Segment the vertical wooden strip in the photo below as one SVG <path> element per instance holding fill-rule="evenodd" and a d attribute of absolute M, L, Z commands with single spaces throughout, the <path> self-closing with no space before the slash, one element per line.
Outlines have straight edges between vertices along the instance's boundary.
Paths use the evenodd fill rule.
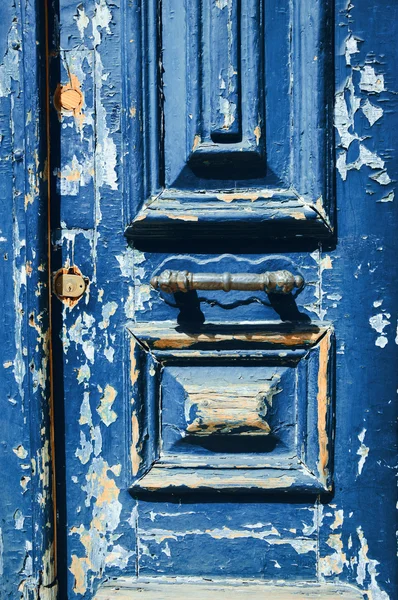
<path fill-rule="evenodd" d="M 49 383 L 49 365 L 50 343 L 49 338 L 47 236 L 47 188 L 46 135 L 45 10 L 41 0 L 30 2 L 7 2 L 2 5 L 0 30 L 0 257 L 2 268 L 0 291 L 2 302 L 0 334 L 0 411 L 0 462 L 4 473 L 0 498 L 0 561 L 1 597 L 44 598 L 54 600 L 57 592 L 55 579 L 52 460 L 50 425 L 51 409 Z"/>
<path fill-rule="evenodd" d="M 235 142 L 239 141 L 241 137 L 240 86 L 240 0 L 211 0 L 210 47 L 210 57 L 211 113 L 211 136 L 213 141 L 222 143 Z"/>

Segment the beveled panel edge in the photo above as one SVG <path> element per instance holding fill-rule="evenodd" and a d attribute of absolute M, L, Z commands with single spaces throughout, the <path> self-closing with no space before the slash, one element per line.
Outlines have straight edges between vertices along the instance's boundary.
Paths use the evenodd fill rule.
<path fill-rule="evenodd" d="M 146 475 L 133 484 L 129 491 L 133 496 L 142 492 L 200 492 L 219 492 L 270 493 L 298 493 L 308 494 L 330 492 L 329 488 L 325 486 L 303 465 L 296 469 L 286 470 L 278 468 L 260 469 L 252 468 L 248 469 L 232 468 L 202 468 L 170 467 L 165 463 L 161 464 L 155 463 Z"/>
<path fill-rule="evenodd" d="M 265 356 L 273 346 L 294 353 L 294 349 L 298 348 L 301 359 L 312 355 L 317 374 L 317 421 L 318 439 L 307 447 L 311 456 L 316 452 L 309 468 L 302 457 L 296 466 L 285 464 L 274 465 L 262 469 L 240 465 L 227 468 L 216 466 L 209 468 L 191 468 L 168 461 L 166 456 L 159 457 L 159 437 L 154 410 L 156 405 L 155 378 L 150 377 L 151 383 L 143 400 L 146 412 L 151 413 L 151 451 L 143 456 L 139 432 L 140 428 L 136 429 L 132 441 L 132 455 L 137 456 L 137 467 L 132 474 L 137 477 L 129 489 L 132 496 L 150 492 L 188 492 L 193 490 L 206 492 L 239 491 L 244 493 L 261 492 L 266 493 L 287 492 L 319 494 L 332 491 L 332 472 L 328 465 L 332 454 L 331 422 L 329 415 L 332 405 L 328 398 L 331 342 L 334 330 L 330 324 L 322 322 L 305 323 L 265 322 L 238 323 L 234 322 L 202 325 L 196 333 L 184 330 L 173 321 L 145 323 L 127 323 L 127 329 L 132 335 L 132 344 L 144 354 L 157 362 L 159 366 L 175 359 L 174 353 L 183 351 L 187 355 L 185 360 L 201 360 L 203 348 L 207 358 L 221 357 L 224 352 L 230 353 L 231 343 L 238 349 L 250 347 Z M 137 383 L 138 372 L 133 378 Z M 319 361 L 320 352 L 324 358 Z"/>
<path fill-rule="evenodd" d="M 254 189 L 252 195 L 255 200 L 248 198 L 248 193 L 234 194 L 223 193 L 217 194 L 198 194 L 192 202 L 191 194 L 187 193 L 185 201 L 178 199 L 160 197 L 144 206 L 125 231 L 126 237 L 135 240 L 145 239 L 166 240 L 173 238 L 191 240 L 218 239 L 221 234 L 224 239 L 256 239 L 260 241 L 264 239 L 288 239 L 296 237 L 322 239 L 333 236 L 333 229 L 323 210 L 319 206 L 292 198 L 264 199 Z"/>
<path fill-rule="evenodd" d="M 275 321 L 241 322 L 206 323 L 198 328 L 197 332 L 186 331 L 174 321 L 131 322 L 126 323 L 127 329 L 146 350 L 150 350 L 156 357 L 156 351 L 169 352 L 187 349 L 213 349 L 218 352 L 223 344 L 236 343 L 237 345 L 244 344 L 251 348 L 282 347 L 288 349 L 309 349 L 317 344 L 327 331 L 331 330 L 331 325 L 325 322 L 293 323 Z"/>
<path fill-rule="evenodd" d="M 229 597 L 235 600 L 261 600 L 267 597 L 271 597 L 275 600 L 307 600 L 313 598 L 317 600 L 360 600 L 365 597 L 364 593 L 352 585 L 341 583 L 302 583 L 288 584 L 260 581 L 261 580 L 224 579 L 210 578 L 205 580 L 196 577 L 154 578 L 134 578 L 122 577 L 105 582 L 97 592 L 93 600 L 133 600 L 137 598 L 143 598 L 147 600 L 180 600 L 188 598 L 192 600 L 206 600 Z"/>

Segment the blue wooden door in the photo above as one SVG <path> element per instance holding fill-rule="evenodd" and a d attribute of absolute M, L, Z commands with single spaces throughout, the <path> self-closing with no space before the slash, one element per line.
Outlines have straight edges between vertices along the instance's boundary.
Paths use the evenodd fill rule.
<path fill-rule="evenodd" d="M 397 124 L 394 31 L 396 3 L 292 0 L 86 0 L 79 2 L 60 0 L 48 6 L 48 54 L 50 219 L 51 227 L 52 322 L 57 582 L 45 586 L 49 598 L 73 599 L 218 597 L 333 598 L 384 600 L 398 598 L 394 544 L 396 408 L 396 238 L 394 128 Z"/>
<path fill-rule="evenodd" d="M 393 598 L 396 590 L 393 553 L 392 420 L 397 379 L 390 367 L 394 351 L 395 308 L 391 284 L 394 208 L 392 145 L 392 68 L 386 61 L 387 39 L 376 39 L 377 21 L 391 22 L 382 12 L 382 4 L 353 7 L 331 2 L 236 0 L 166 0 L 115 4 L 103 1 L 92 3 L 59 3 L 59 41 L 51 52 L 53 224 L 53 273 L 82 275 L 89 282 L 82 298 L 53 299 L 59 575 L 62 593 L 68 598 L 135 597 L 136 580 L 152 599 L 151 582 L 181 580 L 182 587 L 156 593 L 190 595 L 193 583 L 221 583 L 239 591 L 244 582 L 269 582 L 251 592 L 260 598 L 276 580 L 294 595 L 297 583 L 310 583 L 303 596 Z M 328 588 L 335 583 L 350 583 L 355 588 Z"/>

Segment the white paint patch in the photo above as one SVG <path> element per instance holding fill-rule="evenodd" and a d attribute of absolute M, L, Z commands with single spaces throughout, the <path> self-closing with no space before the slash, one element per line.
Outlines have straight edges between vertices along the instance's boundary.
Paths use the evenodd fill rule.
<path fill-rule="evenodd" d="M 388 194 L 388 195 L 384 197 L 379 200 L 376 201 L 379 202 L 384 203 L 387 202 L 391 202 L 394 200 L 395 196 L 394 191 L 393 191 Z"/>
<path fill-rule="evenodd" d="M 379 93 L 384 90 L 384 75 L 377 75 L 369 64 L 362 67 L 353 66 L 350 76 L 346 79 L 343 89 L 337 92 L 335 98 L 335 125 L 341 138 L 339 144 L 344 150 L 337 155 L 336 166 L 343 181 L 347 179 L 348 170 L 359 170 L 364 166 L 381 171 L 371 178 L 381 185 L 388 185 L 390 179 L 384 167 L 385 163 L 383 159 L 374 152 L 370 151 L 363 143 L 365 138 L 361 138 L 355 131 L 355 115 L 360 107 L 371 126 L 383 116 L 383 108 L 376 106 L 367 99 L 363 101 L 355 92 L 355 86 L 353 78 L 353 71 L 360 71 L 359 89 L 370 94 Z M 345 54 L 347 66 L 351 66 L 351 56 L 359 52 L 358 44 L 361 40 L 350 35 L 345 42 Z M 347 151 L 353 140 L 359 140 L 359 156 L 355 161 L 347 163 Z"/>
<path fill-rule="evenodd" d="M 366 431 L 365 427 L 359 435 L 358 434 L 358 439 L 360 442 L 360 446 L 357 452 L 357 455 L 361 457 L 358 463 L 358 476 L 361 475 L 364 465 L 369 453 L 369 448 L 363 443 L 365 437 Z"/>
<path fill-rule="evenodd" d="M 14 525 L 16 530 L 22 530 L 24 525 L 24 522 L 25 518 L 22 513 L 18 508 L 14 514 L 14 521 L 15 525 Z"/>
<path fill-rule="evenodd" d="M 358 45 L 362 40 L 350 34 L 350 36 L 346 39 L 345 44 L 345 51 L 346 65 L 349 66 L 351 65 L 351 57 L 352 55 L 360 52 Z"/>
<path fill-rule="evenodd" d="M 117 163 L 117 151 L 115 143 L 111 137 L 109 137 L 110 131 L 107 125 L 107 117 L 106 110 L 102 101 L 102 83 L 106 77 L 103 66 L 100 53 L 96 50 L 95 57 L 96 104 L 97 110 L 97 116 L 96 120 L 97 126 L 97 141 L 95 153 L 96 186 L 98 189 L 105 185 L 114 190 L 118 190 L 118 182 L 116 169 Z M 96 219 L 98 223 L 101 219 L 101 213 L 98 199 L 96 207 Z M 111 18 L 111 14 L 104 1 L 105 0 L 101 0 L 101 6 L 104 6 L 104 15 L 107 10 L 109 14 L 109 23 Z M 93 19 L 93 33 L 94 31 L 94 17 Z M 98 38 L 100 34 L 97 32 Z M 105 22 L 108 17 L 103 22 Z"/>
<path fill-rule="evenodd" d="M 114 348 L 110 347 L 106 347 L 104 350 L 104 355 L 109 362 L 112 363 L 113 363 L 115 351 Z"/>
<path fill-rule="evenodd" d="M 375 122 L 377 122 L 383 115 L 383 108 L 373 105 L 367 98 L 361 107 L 362 111 L 367 119 L 370 125 L 373 126 Z"/>
<path fill-rule="evenodd" d="M 359 170 L 362 166 L 367 166 L 372 169 L 383 169 L 385 164 L 383 160 L 375 153 L 371 151 L 362 144 L 360 144 L 359 149 L 359 156 L 357 160 L 350 164 L 348 168 L 351 168 Z"/>
<path fill-rule="evenodd" d="M 114 315 L 115 314 L 118 307 L 117 303 L 113 301 L 107 303 L 103 305 L 102 310 L 102 320 L 98 325 L 100 329 L 105 329 L 109 326 L 110 322 L 110 317 Z"/>
<path fill-rule="evenodd" d="M 371 179 L 375 181 L 381 185 L 387 185 L 391 183 L 391 179 L 388 174 L 386 170 L 385 169 L 375 174 L 370 176 Z"/>
<path fill-rule="evenodd" d="M 149 308 L 145 304 L 150 302 L 151 293 L 151 289 L 150 285 L 146 284 L 141 284 L 135 288 L 135 311 L 145 311 Z"/>
<path fill-rule="evenodd" d="M 100 417 L 102 421 L 107 427 L 117 420 L 117 416 L 116 412 L 112 408 L 112 407 L 117 395 L 117 392 L 111 385 L 107 384 L 103 393 L 100 400 L 100 404 L 96 410 Z"/>
<path fill-rule="evenodd" d="M 81 39 L 83 39 L 85 30 L 87 27 L 89 23 L 89 19 L 85 13 L 84 7 L 77 7 L 78 15 L 74 17 L 74 19 L 78 28 L 80 35 Z"/>
<path fill-rule="evenodd" d="M 336 165 L 344 182 L 347 177 L 347 172 L 350 170 L 360 170 L 364 165 L 372 169 L 384 169 L 385 163 L 377 154 L 369 150 L 364 144 L 360 143 L 359 148 L 359 156 L 354 162 L 348 163 L 346 161 L 346 153 L 341 153 L 338 158 L 336 164 Z"/>
<path fill-rule="evenodd" d="M 352 131 L 354 124 L 354 119 L 355 113 L 358 109 L 361 101 L 355 97 L 352 80 L 347 80 L 346 88 L 336 94 L 335 99 L 335 107 L 334 122 L 340 137 L 340 144 L 343 148 L 348 149 L 352 141 L 359 138 L 357 134 Z M 350 107 L 348 104 L 345 97 L 348 89 L 350 100 Z"/>
<path fill-rule="evenodd" d="M 15 448 L 13 448 L 13 452 L 22 460 L 26 458 L 28 456 L 28 452 L 27 451 L 23 446 L 24 445 L 20 445 Z"/>
<path fill-rule="evenodd" d="M 392 316 L 388 313 L 380 313 L 372 317 L 368 320 L 371 326 L 376 332 L 381 334 L 384 333 L 384 330 L 386 326 L 390 325 L 390 321 L 388 319 Z"/>
<path fill-rule="evenodd" d="M 278 562 L 278 561 L 274 559 L 270 559 L 272 560 L 270 561 L 274 563 L 274 567 L 280 569 L 281 567 L 281 566 Z"/>
<path fill-rule="evenodd" d="M 93 442 L 93 448 L 94 456 L 98 457 L 101 453 L 102 449 L 102 436 L 99 424 L 91 430 L 91 439 Z"/>
<path fill-rule="evenodd" d="M 80 384 L 86 381 L 89 381 L 91 375 L 91 371 L 89 366 L 87 362 L 84 364 L 78 369 L 77 374 L 77 379 L 79 384 Z"/>
<path fill-rule="evenodd" d="M 80 461 L 83 464 L 87 464 L 90 459 L 93 449 L 91 441 L 87 439 L 84 433 L 80 430 L 80 448 L 76 449 L 75 455 Z"/>
<path fill-rule="evenodd" d="M 349 563 L 347 559 L 346 554 L 343 550 L 342 534 L 331 534 L 326 541 L 327 545 L 335 551 L 334 553 L 319 558 L 320 572 L 322 576 L 331 576 L 342 573 L 345 567 L 349 567 Z"/>
<path fill-rule="evenodd" d="M 94 170 L 93 160 L 91 156 L 88 157 L 80 164 L 75 154 L 69 164 L 65 164 L 60 170 L 54 170 L 54 175 L 57 176 L 57 191 L 62 195 L 78 196 L 80 192 L 80 188 L 88 185 L 92 181 Z"/>
<path fill-rule="evenodd" d="M 121 254 L 116 256 L 116 260 L 118 261 L 122 276 L 132 281 L 134 280 L 134 253 L 132 248 L 128 247 L 125 252 Z"/>
<path fill-rule="evenodd" d="M 380 335 L 382 336 L 378 336 L 375 342 L 375 345 L 381 348 L 383 348 L 388 344 L 388 340 L 386 336 L 384 335 Z"/>
<path fill-rule="evenodd" d="M 377 580 L 378 573 L 376 568 L 379 563 L 377 560 L 370 559 L 368 556 L 369 547 L 361 527 L 357 527 L 357 532 L 360 543 L 360 548 L 358 558 L 357 575 L 356 580 L 359 585 L 363 586 L 368 572 L 371 580 L 367 588 L 369 600 L 390 600 L 387 593 L 380 589 Z"/>
<path fill-rule="evenodd" d="M 342 510 L 338 510 L 336 511 L 335 512 L 335 519 L 333 523 L 331 524 L 330 528 L 333 530 L 335 530 L 341 527 L 342 527 L 344 520 L 344 511 Z"/>
<path fill-rule="evenodd" d="M 83 400 L 81 405 L 80 412 L 79 424 L 82 425 L 86 424 L 90 426 L 92 426 L 92 415 L 89 398 L 90 398 L 90 393 L 88 392 L 84 392 L 83 396 Z"/>
<path fill-rule="evenodd" d="M 340 301 L 342 299 L 342 295 L 337 293 L 330 293 L 332 294 L 327 294 L 327 298 L 330 300 L 336 301 Z"/>
<path fill-rule="evenodd" d="M 126 300 L 124 305 L 124 309 L 125 315 L 127 319 L 134 319 L 135 312 L 134 305 L 134 288 L 131 286 L 129 286 L 128 291 L 128 296 Z"/>
<path fill-rule="evenodd" d="M 359 85 L 361 91 L 363 91 L 374 94 L 378 94 L 385 90 L 384 83 L 384 75 L 381 74 L 377 75 L 373 67 L 369 65 L 364 65 L 366 66 L 360 68 L 360 75 L 361 77 Z"/>
<path fill-rule="evenodd" d="M 129 558 L 135 554 L 133 551 L 129 551 L 122 547 L 121 545 L 117 544 L 112 549 L 106 556 L 105 562 L 108 567 L 115 567 L 121 569 L 121 570 L 127 568 L 128 564 Z"/>
<path fill-rule="evenodd" d="M 224 121 L 223 128 L 227 130 L 229 129 L 235 120 L 236 104 L 228 100 L 228 98 L 220 97 L 219 100 L 219 112 L 224 116 Z"/>
<path fill-rule="evenodd" d="M 101 42 L 101 34 L 99 29 L 104 29 L 107 33 L 111 34 L 110 25 L 112 18 L 112 13 L 107 5 L 106 0 L 100 0 L 98 4 L 98 1 L 95 6 L 95 11 L 94 15 L 92 19 L 92 31 L 94 39 L 93 43 L 94 47 L 98 46 Z"/>
<path fill-rule="evenodd" d="M 68 329 L 64 328 L 63 333 L 63 343 L 64 351 L 67 352 L 71 341 L 74 342 L 77 346 L 81 346 L 84 353 L 89 362 L 94 363 L 95 348 L 94 341 L 96 334 L 96 329 L 94 326 L 95 320 L 93 316 L 85 312 L 84 312 L 78 316 L 74 324 Z"/>
<path fill-rule="evenodd" d="M 23 401 L 25 395 L 24 380 L 26 373 L 25 355 L 23 345 L 23 318 L 24 310 L 20 298 L 23 286 L 26 286 L 26 271 L 25 264 L 19 267 L 18 263 L 21 259 L 22 250 L 26 247 L 26 241 L 20 239 L 19 234 L 18 220 L 14 218 L 13 231 L 13 246 L 14 250 L 13 271 L 13 288 L 14 293 L 13 298 L 14 304 L 15 324 L 14 337 L 16 352 L 13 364 L 14 377 L 17 384 L 21 401 Z"/>
<path fill-rule="evenodd" d="M 166 556 L 171 557 L 171 553 L 170 548 L 167 542 L 166 542 L 164 546 L 161 550 L 161 552 L 165 554 Z"/>

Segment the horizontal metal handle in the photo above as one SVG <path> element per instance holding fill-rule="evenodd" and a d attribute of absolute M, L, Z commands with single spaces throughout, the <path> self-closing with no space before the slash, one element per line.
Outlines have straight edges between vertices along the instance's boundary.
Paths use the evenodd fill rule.
<path fill-rule="evenodd" d="M 267 293 L 288 294 L 295 288 L 301 289 L 304 284 L 304 279 L 299 275 L 295 276 L 287 270 L 269 271 L 260 274 L 244 273 L 191 273 L 187 271 L 176 271 L 166 270 L 159 275 L 152 278 L 150 283 L 153 288 L 161 290 L 166 293 L 187 292 L 193 290 L 222 290 L 227 293 L 232 290 L 249 291 L 259 291 L 263 290 Z"/>

